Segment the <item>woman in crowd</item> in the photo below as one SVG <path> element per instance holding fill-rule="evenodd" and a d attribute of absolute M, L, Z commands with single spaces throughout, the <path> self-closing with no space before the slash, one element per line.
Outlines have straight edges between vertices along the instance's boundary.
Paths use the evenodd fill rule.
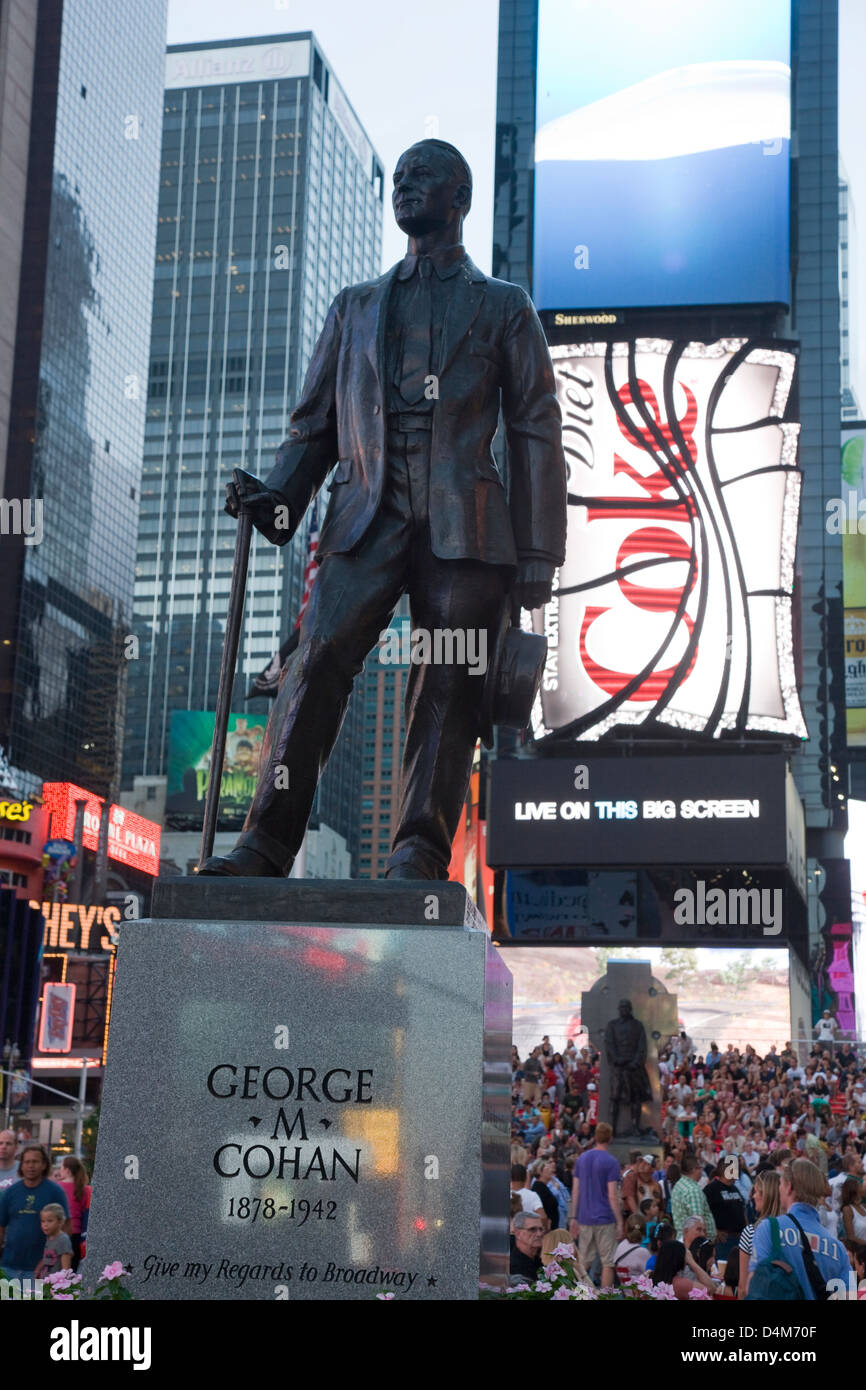
<path fill-rule="evenodd" d="M 681 1241 L 669 1239 L 661 1247 L 652 1274 L 652 1278 L 655 1285 L 663 1283 L 671 1285 L 678 1300 L 688 1301 L 692 1290 L 696 1287 L 696 1283 L 686 1275 L 687 1253 L 685 1246 Z"/>
<path fill-rule="evenodd" d="M 64 1158 L 61 1164 L 59 1183 L 67 1195 L 70 1225 L 69 1232 L 73 1248 L 72 1269 L 77 1270 L 81 1260 L 82 1240 L 86 1232 L 92 1192 L 85 1166 L 79 1158 L 69 1155 Z"/>
<path fill-rule="evenodd" d="M 579 1282 L 590 1282 L 588 1274 L 581 1260 L 573 1238 L 566 1228 L 557 1228 L 546 1233 L 542 1240 L 541 1253 L 541 1259 L 543 1267 L 555 1259 L 561 1265 L 570 1267 Z M 553 1252 L 557 1246 L 568 1245 L 573 1253 L 568 1256 L 554 1256 Z"/>
<path fill-rule="evenodd" d="M 866 1206 L 863 1201 L 862 1185 L 857 1177 L 853 1176 L 846 1179 L 842 1186 L 840 1197 L 840 1211 L 844 1238 L 849 1240 L 866 1241 Z"/>
<path fill-rule="evenodd" d="M 845 1239 L 843 1243 L 849 1255 L 849 1259 L 856 1283 L 856 1289 L 848 1293 L 847 1297 L 849 1301 L 855 1301 L 866 1300 L 866 1243 L 856 1240 Z"/>
<path fill-rule="evenodd" d="M 643 1246 L 644 1230 L 644 1221 L 639 1215 L 631 1214 L 626 1221 L 624 1239 L 620 1241 L 616 1248 L 614 1262 L 616 1276 L 620 1283 L 644 1273 L 650 1254 L 649 1250 Z"/>
<path fill-rule="evenodd" d="M 529 1166 L 530 1190 L 536 1193 L 541 1201 L 544 1212 L 549 1222 L 550 1228 L 557 1228 L 566 1224 L 560 1218 L 560 1208 L 558 1198 L 550 1186 L 550 1179 L 555 1180 L 555 1161 L 551 1159 L 538 1159 Z M 565 1216 L 567 1221 L 568 1211 L 568 1201 L 566 1196 Z"/>
<path fill-rule="evenodd" d="M 553 1196 L 557 1205 L 557 1211 L 556 1218 L 552 1220 L 552 1226 L 559 1228 L 567 1228 L 570 1196 L 568 1188 L 557 1173 L 557 1165 L 555 1155 L 551 1154 L 545 1156 L 539 1167 L 538 1176 L 538 1186 L 544 1186 Z M 543 1194 L 539 1193 L 544 1203 Z M 544 1208 L 547 1212 L 547 1203 Z"/>
<path fill-rule="evenodd" d="M 674 1239 L 675 1233 L 673 1225 L 669 1222 L 662 1222 L 657 1228 L 655 1233 L 650 1242 L 649 1255 L 646 1265 L 646 1272 L 650 1273 L 655 1269 L 659 1254 L 664 1245 Z"/>
<path fill-rule="evenodd" d="M 754 1231 L 761 1220 L 778 1216 L 781 1210 L 779 1184 L 779 1173 L 775 1170 L 767 1170 L 757 1175 L 752 1195 L 757 1214 L 757 1219 L 745 1227 L 740 1236 L 738 1253 L 739 1265 L 738 1299 L 743 1300 L 747 1294 L 749 1279 L 749 1266 L 753 1245 Z"/>

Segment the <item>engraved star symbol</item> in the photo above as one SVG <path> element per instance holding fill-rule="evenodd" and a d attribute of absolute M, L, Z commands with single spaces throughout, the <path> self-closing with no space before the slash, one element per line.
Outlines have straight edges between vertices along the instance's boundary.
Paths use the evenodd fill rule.
<path fill-rule="evenodd" d="M 261 1122 L 261 1117 L 251 1116 L 249 1120 L 253 1127 L 257 1127 Z"/>
<path fill-rule="evenodd" d="M 437 1283 L 437 1279 L 432 1276 L 428 1276 L 427 1283 L 429 1287 L 435 1287 Z"/>
<path fill-rule="evenodd" d="M 326 1118 L 321 1118 L 320 1123 L 325 1129 L 329 1128 L 331 1124 L 330 1120 Z"/>

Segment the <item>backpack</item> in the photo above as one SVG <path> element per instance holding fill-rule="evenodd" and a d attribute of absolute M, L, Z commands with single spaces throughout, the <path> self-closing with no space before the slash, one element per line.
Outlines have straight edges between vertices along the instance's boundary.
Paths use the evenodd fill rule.
<path fill-rule="evenodd" d="M 829 1291 L 825 1282 L 822 1278 L 805 1232 L 796 1217 L 791 1212 L 787 1213 L 799 1232 L 804 1261 L 805 1271 L 816 1301 L 820 1302 L 829 1300 Z"/>
<path fill-rule="evenodd" d="M 779 1232 L 778 1218 L 768 1217 L 771 1235 L 771 1252 L 769 1256 L 759 1261 L 752 1274 L 745 1301 L 804 1301 L 799 1281 L 791 1265 L 784 1261 Z"/>

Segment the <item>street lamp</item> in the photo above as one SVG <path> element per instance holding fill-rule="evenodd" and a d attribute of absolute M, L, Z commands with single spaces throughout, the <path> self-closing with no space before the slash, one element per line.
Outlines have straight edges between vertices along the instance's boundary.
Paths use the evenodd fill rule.
<path fill-rule="evenodd" d="M 5 1114 L 5 1128 L 9 1127 L 11 1108 L 11 1080 L 21 1054 L 17 1044 L 12 1042 L 7 1037 L 3 1047 L 4 1069 L 7 1074 L 7 1080 Z"/>

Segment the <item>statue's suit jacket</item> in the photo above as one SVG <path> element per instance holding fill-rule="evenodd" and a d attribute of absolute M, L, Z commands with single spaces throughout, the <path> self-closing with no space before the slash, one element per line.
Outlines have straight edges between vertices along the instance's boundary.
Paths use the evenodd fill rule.
<path fill-rule="evenodd" d="M 443 559 L 467 559 L 513 567 L 519 559 L 543 558 L 557 565 L 563 563 L 566 521 L 566 471 L 552 365 L 541 325 L 528 295 L 518 286 L 484 276 L 467 257 L 458 275 L 442 331 L 440 360 L 430 368 L 438 380 L 430 453 L 429 518 L 433 553 Z M 318 557 L 351 551 L 362 540 L 381 503 L 386 467 L 385 325 L 388 297 L 399 264 L 378 279 L 343 289 L 332 304 L 309 366 L 301 401 L 291 415 L 289 437 L 278 449 L 275 467 L 264 483 L 286 500 L 294 526 L 335 465 L 329 504 L 319 539 Z M 491 450 L 500 408 L 500 394 L 508 448 L 508 497 Z M 285 543 L 292 531 L 274 532 L 272 539 Z"/>

